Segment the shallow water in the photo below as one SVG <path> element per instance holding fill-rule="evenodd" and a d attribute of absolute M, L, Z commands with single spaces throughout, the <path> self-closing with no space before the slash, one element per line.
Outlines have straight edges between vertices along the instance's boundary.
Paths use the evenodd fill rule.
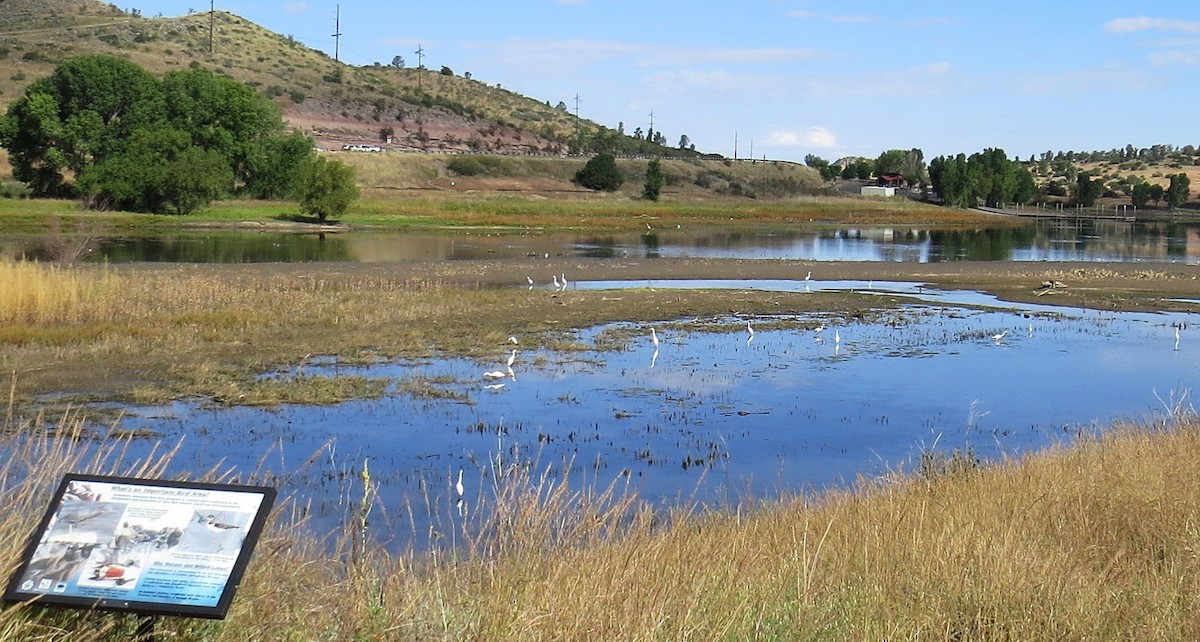
<path fill-rule="evenodd" d="M 372 262 L 510 259 L 528 257 L 613 258 L 698 258 L 916 262 L 980 261 L 1193 262 L 1200 260 L 1200 224 L 1057 218 L 1043 218 L 1020 228 L 945 231 L 886 227 L 848 228 L 819 232 L 766 232 L 676 228 L 672 225 L 637 233 L 615 234 L 567 233 L 537 234 L 454 234 L 357 232 L 334 234 L 257 233 L 220 230 L 152 236 L 101 236 L 95 239 L 86 260 L 114 262 L 218 262 L 223 263 L 336 261 Z M 62 240 L 28 236 L 0 236 L 0 256 L 50 259 Z"/>
<path fill-rule="evenodd" d="M 1017 455 L 1074 437 L 1122 418 L 1163 417 L 1186 397 L 1200 375 L 1200 335 L 1197 315 L 1113 313 L 1010 304 L 984 311 L 960 306 L 999 303 L 978 293 L 929 291 L 914 283 L 685 281 L 641 283 L 575 283 L 581 289 L 624 287 L 751 287 L 799 291 L 835 288 L 907 293 L 927 300 L 861 322 L 830 315 L 702 318 L 656 325 L 657 351 L 647 327 L 616 323 L 576 333 L 583 351 L 560 353 L 532 345 L 533 338 L 520 338 L 511 377 L 488 381 L 483 372 L 504 369 L 511 345 L 497 346 L 494 362 L 457 359 L 410 361 L 351 368 L 331 363 L 307 365 L 305 374 L 358 374 L 401 382 L 422 379 L 444 397 L 416 396 L 396 390 L 383 398 L 322 407 L 208 408 L 182 402 L 161 408 L 133 408 L 121 427 L 153 429 L 168 440 L 186 437 L 177 465 L 192 471 L 224 462 L 247 471 L 262 466 L 279 474 L 284 488 L 312 500 L 316 525 L 332 525 L 350 509 L 358 466 L 369 457 L 373 480 L 381 484 L 377 526 L 387 532 L 418 533 L 399 537 L 396 546 L 423 545 L 424 526 L 452 513 L 454 476 L 463 467 L 468 506 L 485 509 L 493 461 L 535 460 L 555 480 L 571 465 L 576 486 L 626 480 L 646 499 L 671 504 L 688 497 L 715 504 L 846 486 L 857 478 L 913 469 L 923 449 L 967 450 L 982 458 Z"/>

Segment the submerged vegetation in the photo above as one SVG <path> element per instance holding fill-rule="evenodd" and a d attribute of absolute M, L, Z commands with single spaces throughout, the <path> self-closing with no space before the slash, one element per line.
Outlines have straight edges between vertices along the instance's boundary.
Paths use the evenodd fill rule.
<path fill-rule="evenodd" d="M 1119 639 L 1134 633 L 1141 640 L 1193 639 L 1200 633 L 1200 558 L 1195 551 L 1200 502 L 1200 421 L 1182 411 L 1163 424 L 1121 427 L 1073 446 L 990 466 L 956 466 L 938 473 L 864 481 L 858 489 L 809 498 L 787 497 L 730 512 L 679 508 L 666 514 L 649 508 L 618 486 L 577 492 L 552 482 L 529 462 L 491 462 L 495 480 L 479 501 L 488 503 L 487 517 L 441 522 L 439 544 L 426 553 L 387 554 L 362 534 L 378 501 L 368 476 L 361 475 L 344 531 L 328 540 L 309 533 L 298 510 L 285 500 L 260 543 L 226 621 L 159 619 L 156 634 L 177 640 L 410 639 L 434 640 L 927 639 L 1012 640 Z M 0 536 L 7 542 L 1 563 L 7 577 L 60 475 L 68 471 L 149 476 L 161 474 L 173 456 L 169 449 L 141 462 L 125 458 L 122 439 L 100 442 L 81 439 L 85 418 L 78 411 L 26 420 L 10 400 L 1 447 L 9 454 L 0 470 Z M 137 623 L 132 616 L 22 606 L 0 612 L 0 640 L 127 640 Z M 233 481 L 215 471 L 197 471 L 192 478 Z"/>

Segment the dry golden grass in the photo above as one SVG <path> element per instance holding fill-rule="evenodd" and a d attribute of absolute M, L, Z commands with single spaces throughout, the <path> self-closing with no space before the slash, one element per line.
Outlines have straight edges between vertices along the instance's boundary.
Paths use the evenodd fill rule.
<path fill-rule="evenodd" d="M 735 512 L 677 510 L 670 514 L 650 510 L 620 489 L 571 491 L 528 466 L 494 462 L 500 481 L 483 499 L 491 515 L 462 523 L 442 522 L 442 544 L 423 554 L 388 555 L 360 538 L 356 522 L 332 543 L 305 533 L 282 507 L 261 543 L 226 622 L 161 619 L 158 635 L 179 640 L 866 640 L 1194 640 L 1200 629 L 1200 419 L 1179 415 L 1170 425 L 1123 426 L 1077 445 L 984 468 L 961 467 L 952 473 L 874 481 L 855 491 L 767 502 Z M 0 444 L 11 455 L 0 471 L 0 535 L 13 544 L 24 541 L 62 472 L 76 470 L 154 476 L 171 454 L 146 462 L 123 462 L 120 441 L 94 451 L 75 438 L 84 418 L 69 412 L 58 422 L 42 419 L 4 425 L 13 436 Z M 131 617 L 21 607 L 0 613 L 1 640 L 128 640 Z M 0 551 L 6 576 L 16 567 L 18 544 Z M 362 517 L 378 501 L 364 475 Z"/>
<path fill-rule="evenodd" d="M 111 320 L 119 308 L 119 284 L 116 277 L 102 270 L 85 275 L 59 266 L 27 262 L 0 260 L 0 283 L 5 283 L 0 293 L 0 327 L 42 324 L 58 324 L 101 323 Z"/>

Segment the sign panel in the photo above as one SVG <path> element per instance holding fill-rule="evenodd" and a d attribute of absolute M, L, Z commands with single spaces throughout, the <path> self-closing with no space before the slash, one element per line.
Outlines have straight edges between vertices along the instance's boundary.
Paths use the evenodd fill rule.
<path fill-rule="evenodd" d="M 3 597 L 7 601 L 35 600 L 43 604 L 160 614 L 224 618 L 277 493 L 270 487 L 166 481 L 104 476 L 68 474 L 64 477 Z"/>

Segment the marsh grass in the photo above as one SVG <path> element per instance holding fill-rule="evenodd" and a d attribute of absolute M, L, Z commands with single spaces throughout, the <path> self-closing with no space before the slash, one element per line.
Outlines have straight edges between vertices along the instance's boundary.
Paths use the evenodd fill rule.
<path fill-rule="evenodd" d="M 576 341 L 571 329 L 612 321 L 636 322 L 690 315 L 723 313 L 735 307 L 786 304 L 792 309 L 826 305 L 834 298 L 755 292 L 715 292 L 704 294 L 641 290 L 625 292 L 619 305 L 581 290 L 556 294 L 442 281 L 435 267 L 415 276 L 402 266 L 386 269 L 305 264 L 269 266 L 65 266 L 0 260 L 0 273 L 6 286 L 0 294 L 9 304 L 0 307 L 0 371 L 17 371 L 20 395 L 52 392 L 153 403 L 194 395 L 225 403 L 269 405 L 286 402 L 330 403 L 351 396 L 383 395 L 384 382 L 335 376 L 314 377 L 300 367 L 313 357 L 334 356 L 341 363 L 372 363 L 395 358 L 423 358 L 451 354 L 491 363 L 505 353 L 509 335 L 521 336 L 521 351 L 544 348 L 573 352 L 590 349 Z M 270 372 L 293 373 L 287 376 L 259 377 Z M 511 277 L 523 283 L 523 271 Z"/>
<path fill-rule="evenodd" d="M 419 510 L 435 515 L 436 542 L 428 551 L 390 554 L 364 537 L 369 519 L 398 508 L 382 504 L 365 469 L 345 475 L 351 486 L 345 530 L 330 537 L 313 536 L 288 501 L 276 511 L 225 622 L 164 618 L 156 632 L 166 640 L 421 640 L 942 639 L 946 640 L 1195 639 L 1200 633 L 1200 422 L 1190 413 L 1170 422 L 1118 426 L 1109 432 L 1019 460 L 928 474 L 864 481 L 858 489 L 767 501 L 737 510 L 695 508 L 651 509 L 623 484 L 570 483 L 570 462 L 550 467 L 497 455 L 482 463 L 465 518 L 428 496 Z M 144 460 L 129 461 L 122 442 L 82 439 L 85 418 L 78 411 L 21 421 L 11 402 L 1 447 L 9 455 L 0 470 L 0 534 L 11 544 L 0 551 L 0 566 L 11 575 L 21 548 L 63 472 L 72 471 L 157 476 L 174 454 L 166 449 Z M 128 640 L 134 623 L 130 616 L 37 608 L 29 604 L 0 612 L 0 640 Z M 192 478 L 226 479 L 215 470 Z"/>

